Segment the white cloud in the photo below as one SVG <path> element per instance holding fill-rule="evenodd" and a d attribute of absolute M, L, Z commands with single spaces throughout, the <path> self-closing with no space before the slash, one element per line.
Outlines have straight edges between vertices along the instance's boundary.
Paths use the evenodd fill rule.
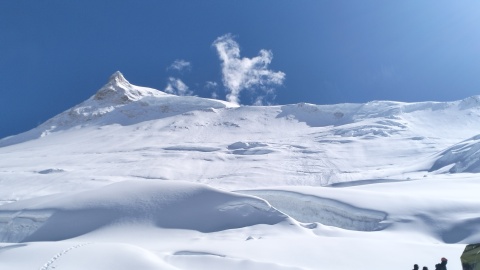
<path fill-rule="evenodd" d="M 164 91 L 165 92 L 170 94 L 174 94 L 180 96 L 190 96 L 194 94 L 184 82 L 177 78 L 170 77 L 169 76 L 167 85 Z"/>
<path fill-rule="evenodd" d="M 286 74 L 280 71 L 276 72 L 268 69 L 268 65 L 271 63 L 273 56 L 272 52 L 267 50 L 260 50 L 259 55 L 252 58 L 240 58 L 240 49 L 238 44 L 230 33 L 216 39 L 213 44 L 217 50 L 219 57 L 222 62 L 222 69 L 223 83 L 229 92 L 227 95 L 227 100 L 234 103 L 239 103 L 239 95 L 242 90 L 255 87 L 266 87 L 269 85 L 282 85 Z"/>
<path fill-rule="evenodd" d="M 216 82 L 211 81 L 207 81 L 205 84 L 205 88 L 210 89 L 216 89 L 218 87 L 218 83 Z"/>
<path fill-rule="evenodd" d="M 190 70 L 192 65 L 191 64 L 190 62 L 181 59 L 177 59 L 166 69 L 169 70 L 175 70 L 177 71 Z"/>
<path fill-rule="evenodd" d="M 205 84 L 204 88 L 208 89 L 208 90 L 212 91 L 211 96 L 211 98 L 216 99 L 218 99 L 218 95 L 216 91 L 217 91 L 218 85 L 218 83 L 213 81 L 207 81 Z"/>
<path fill-rule="evenodd" d="M 263 95 L 261 95 L 257 96 L 253 105 L 259 106 L 263 105 L 267 105 L 269 106 L 274 104 L 269 100 L 274 100 L 276 96 L 274 89 L 270 89 L 272 88 L 265 90 Z"/>

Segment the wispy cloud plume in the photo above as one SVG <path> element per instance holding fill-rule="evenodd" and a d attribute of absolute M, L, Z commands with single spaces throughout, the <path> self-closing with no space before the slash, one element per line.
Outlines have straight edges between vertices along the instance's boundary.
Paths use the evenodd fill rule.
<path fill-rule="evenodd" d="M 210 91 L 211 91 L 211 98 L 216 99 L 218 99 L 217 89 L 218 87 L 218 83 L 213 81 L 207 81 L 205 84 L 204 88 Z"/>
<path fill-rule="evenodd" d="M 187 85 L 184 82 L 177 78 L 171 77 L 170 78 L 169 76 L 167 85 L 164 91 L 165 92 L 170 94 L 174 94 L 180 96 L 189 96 L 193 95 L 193 91 L 191 91 Z"/>
<path fill-rule="evenodd" d="M 177 59 L 166 69 L 168 70 L 172 70 L 179 71 L 190 70 L 192 66 L 190 62 L 181 59 Z"/>
<path fill-rule="evenodd" d="M 242 90 L 257 87 L 265 88 L 272 85 L 282 85 L 285 78 L 285 73 L 278 71 L 276 72 L 268 69 L 268 65 L 271 63 L 273 56 L 272 51 L 261 49 L 258 56 L 251 58 L 240 58 L 240 49 L 238 44 L 230 33 L 216 39 L 213 44 L 217 51 L 219 57 L 222 62 L 222 77 L 223 83 L 229 92 L 227 95 L 227 100 L 237 104 L 239 103 L 239 97 Z"/>

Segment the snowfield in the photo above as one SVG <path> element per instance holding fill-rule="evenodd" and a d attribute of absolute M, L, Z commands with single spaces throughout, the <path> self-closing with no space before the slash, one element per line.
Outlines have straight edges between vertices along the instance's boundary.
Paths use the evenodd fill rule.
<path fill-rule="evenodd" d="M 0 269 L 305 269 L 411 269 L 415 263 L 433 269 L 443 256 L 449 259 L 448 270 L 461 269 L 460 256 L 466 244 L 480 242 L 480 96 L 473 96 L 460 101 L 407 103 L 387 101 L 374 101 L 363 104 L 316 105 L 307 103 L 261 107 L 239 106 L 218 100 L 170 95 L 157 90 L 132 85 L 118 71 L 94 96 L 29 131 L 0 140 Z"/>

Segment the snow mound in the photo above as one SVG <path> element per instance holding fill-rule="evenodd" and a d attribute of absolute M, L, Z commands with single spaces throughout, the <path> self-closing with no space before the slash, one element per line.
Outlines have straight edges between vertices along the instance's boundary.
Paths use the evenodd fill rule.
<path fill-rule="evenodd" d="M 455 145 L 445 150 L 438 154 L 436 159 L 433 165 L 429 171 L 436 171 L 443 168 L 447 166 L 451 166 L 447 172 L 454 173 L 480 173 L 480 135 L 478 135 L 473 137 Z"/>
<path fill-rule="evenodd" d="M 133 224 L 145 224 L 163 228 L 170 228 L 194 230 L 202 232 L 211 232 L 243 227 L 259 224 L 275 224 L 288 219 L 289 217 L 271 207 L 266 201 L 253 197 L 220 191 L 204 185 L 181 182 L 124 181 L 93 190 L 71 194 L 53 195 L 12 203 L 0 206 L 0 242 L 58 241 L 82 235 L 110 225 Z"/>

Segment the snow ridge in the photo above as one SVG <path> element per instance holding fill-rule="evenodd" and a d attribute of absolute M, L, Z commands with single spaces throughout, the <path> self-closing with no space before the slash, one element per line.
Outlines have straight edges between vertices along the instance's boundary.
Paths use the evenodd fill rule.
<path fill-rule="evenodd" d="M 193 111 L 229 108 L 238 106 L 228 102 L 191 96 L 183 97 L 168 94 L 152 88 L 137 86 L 129 83 L 124 77 L 121 72 L 117 71 L 112 75 L 107 83 L 94 95 L 85 101 L 55 116 L 32 130 L 25 132 L 15 136 L 11 136 L 0 140 L 0 147 L 11 145 L 47 136 L 55 132 L 95 125 L 100 126 L 113 124 L 130 125 L 146 121 L 159 119 Z"/>

